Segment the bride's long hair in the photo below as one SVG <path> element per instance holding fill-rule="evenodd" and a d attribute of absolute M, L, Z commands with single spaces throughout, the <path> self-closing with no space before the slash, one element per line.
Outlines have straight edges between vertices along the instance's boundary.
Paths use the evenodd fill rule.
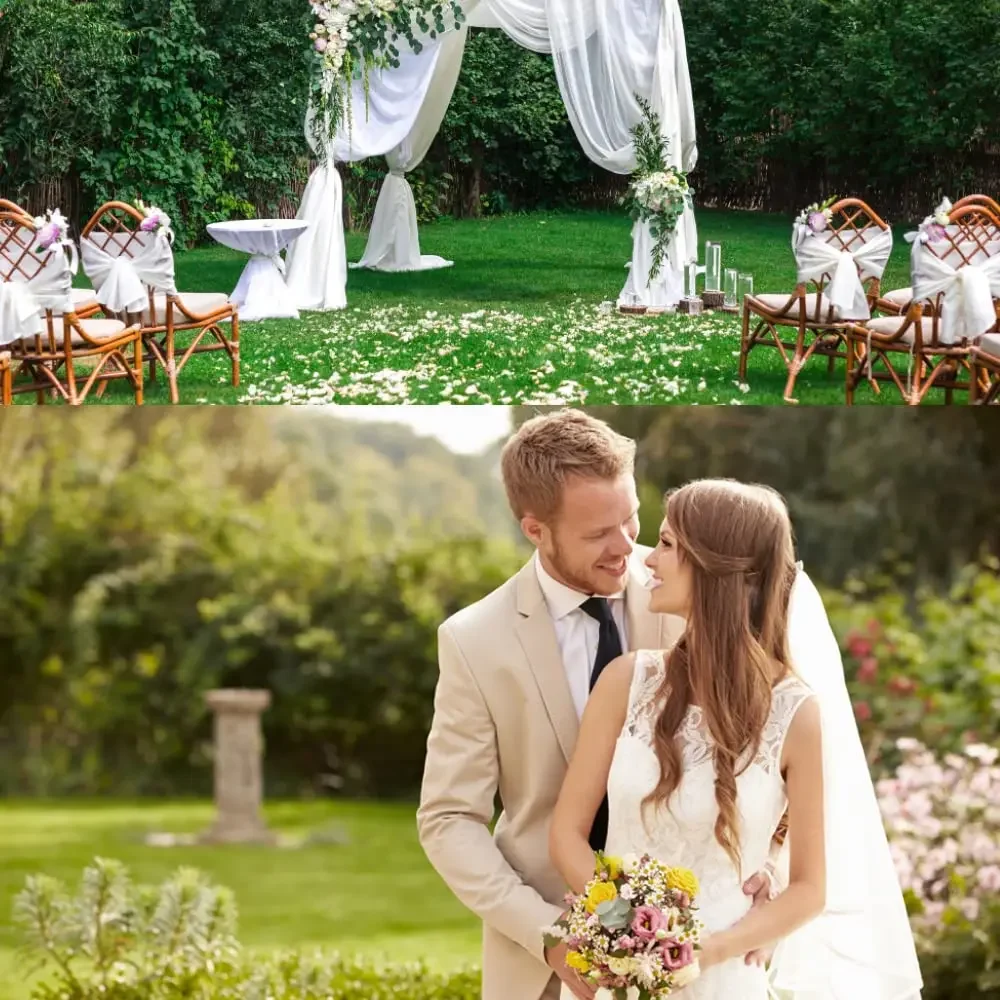
<path fill-rule="evenodd" d="M 791 671 L 787 639 L 787 613 L 796 571 L 792 530 L 784 500 L 771 488 L 717 479 L 695 481 L 666 495 L 666 521 L 678 544 L 678 556 L 691 570 L 690 611 L 683 636 L 669 654 L 657 703 L 663 706 L 654 726 L 654 748 L 660 761 L 661 777 L 645 802 L 666 805 L 683 778 L 683 759 L 677 735 L 691 705 L 700 706 L 713 743 L 718 813 L 714 836 L 739 870 L 741 862 L 735 780 L 756 756 L 771 707 L 772 688 Z"/>

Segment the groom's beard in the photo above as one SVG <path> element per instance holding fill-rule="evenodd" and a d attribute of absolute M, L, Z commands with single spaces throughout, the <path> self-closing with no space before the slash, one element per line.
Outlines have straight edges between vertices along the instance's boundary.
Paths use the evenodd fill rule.
<path fill-rule="evenodd" d="M 569 587 L 582 593 L 606 596 L 617 593 L 624 588 L 627 576 L 628 562 L 627 556 L 625 562 L 625 570 L 621 576 L 616 578 L 610 572 L 602 572 L 592 567 L 586 570 L 574 569 L 567 558 L 565 550 L 557 538 L 552 537 L 552 549 L 549 555 L 549 559 L 559 579 Z"/>

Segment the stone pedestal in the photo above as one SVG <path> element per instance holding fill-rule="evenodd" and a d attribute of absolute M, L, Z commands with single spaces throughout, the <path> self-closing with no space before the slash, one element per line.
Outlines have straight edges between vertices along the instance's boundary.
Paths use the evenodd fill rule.
<path fill-rule="evenodd" d="M 271 694 L 268 690 L 221 689 L 207 692 L 206 699 L 214 714 L 214 793 L 217 815 L 215 824 L 199 838 L 203 843 L 250 843 L 273 844 L 277 838 L 266 827 L 260 811 L 263 797 L 261 713 L 270 706 Z"/>

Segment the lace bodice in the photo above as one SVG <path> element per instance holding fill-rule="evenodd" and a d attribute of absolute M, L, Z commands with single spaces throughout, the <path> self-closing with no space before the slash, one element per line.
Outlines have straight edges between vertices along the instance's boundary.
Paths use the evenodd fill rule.
<path fill-rule="evenodd" d="M 690 708 L 680 730 L 684 775 L 667 808 L 650 806 L 643 811 L 642 802 L 659 780 L 659 764 L 653 748 L 652 730 L 661 703 L 658 698 L 664 674 L 664 657 L 660 651 L 637 652 L 626 721 L 618 741 L 609 777 L 609 820 L 608 851 L 615 854 L 648 852 L 668 864 L 689 867 L 699 879 L 701 918 L 710 930 L 728 926 L 744 914 L 751 900 L 742 893 L 742 882 L 766 864 L 773 835 L 788 803 L 779 766 L 785 737 L 797 709 L 812 693 L 798 678 L 788 678 L 774 688 L 771 710 L 758 750 L 749 766 L 737 778 L 737 808 L 739 816 L 742 869 L 739 873 L 716 839 L 714 829 L 718 814 L 714 783 L 713 745 L 700 708 Z"/>

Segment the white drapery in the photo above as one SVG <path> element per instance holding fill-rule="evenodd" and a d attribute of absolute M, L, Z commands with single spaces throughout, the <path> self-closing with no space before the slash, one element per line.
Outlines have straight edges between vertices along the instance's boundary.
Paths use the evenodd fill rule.
<path fill-rule="evenodd" d="M 697 162 L 696 130 L 679 0 L 465 0 L 470 25 L 497 26 L 519 44 L 533 51 L 552 54 L 557 79 L 574 131 L 588 157 L 609 171 L 628 175 L 636 166 L 629 130 L 641 120 L 637 93 L 659 114 L 668 146 L 668 164 L 690 172 Z M 438 130 L 456 81 L 467 31 L 465 27 L 428 41 L 421 54 L 402 50 L 400 67 L 371 75 L 367 105 L 360 82 L 351 91 L 352 122 L 326 150 L 313 150 L 322 162 L 307 186 L 298 217 L 310 221 L 310 230 L 288 254 L 288 282 L 301 309 L 343 308 L 346 303 L 346 262 L 342 226 L 342 190 L 333 163 L 387 154 L 391 169 L 380 196 L 377 216 L 361 266 L 394 271 L 427 266 L 419 248 L 412 194 L 402 174 L 419 163 Z M 619 301 L 633 305 L 672 306 L 680 299 L 684 263 L 697 258 L 697 232 L 692 210 L 684 212 L 668 250 L 666 264 L 656 280 L 649 280 L 653 242 L 646 224 L 633 227 L 633 252 L 628 279 Z"/>

